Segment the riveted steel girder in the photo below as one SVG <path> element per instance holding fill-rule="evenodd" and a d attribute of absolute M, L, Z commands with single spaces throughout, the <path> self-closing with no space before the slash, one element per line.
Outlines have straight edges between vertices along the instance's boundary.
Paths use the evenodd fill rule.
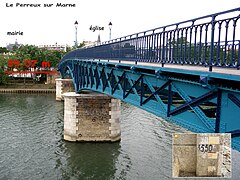
<path fill-rule="evenodd" d="M 202 74 L 194 71 L 180 70 L 176 70 L 164 68 L 115 63 L 96 61 L 92 60 L 70 59 L 66 59 L 59 64 L 59 70 L 63 79 L 66 74 L 70 74 L 73 79 L 76 92 L 78 93 L 82 90 L 91 90 L 103 93 L 131 104 L 156 115 L 170 122 L 177 124 L 194 132 L 209 133 L 221 132 L 220 133 L 228 132 L 232 133 L 232 147 L 240 151 L 240 90 L 236 88 L 232 90 L 231 85 L 235 87 L 240 87 L 235 84 L 240 84 L 240 80 L 238 77 L 219 74 L 206 73 L 209 82 L 202 84 Z"/>

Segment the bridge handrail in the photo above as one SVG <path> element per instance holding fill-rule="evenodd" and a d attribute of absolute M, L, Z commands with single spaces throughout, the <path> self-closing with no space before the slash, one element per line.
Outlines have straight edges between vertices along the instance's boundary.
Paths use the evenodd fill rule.
<path fill-rule="evenodd" d="M 102 45 L 105 44 L 116 42 L 117 42 L 123 38 L 125 38 L 140 34 L 150 32 L 152 31 L 154 34 L 154 31 L 168 27 L 177 25 L 182 24 L 189 22 L 193 22 L 193 23 L 197 20 L 198 20 L 210 17 L 216 17 L 216 16 L 232 12 L 236 11 L 240 11 L 240 6 L 239 8 L 235 8 L 230 10 L 220 12 L 208 15 L 207 15 L 200 17 L 188 20 L 183 21 L 176 23 L 171 24 L 164 26 L 162 26 L 155 28 L 145 31 L 143 31 L 136 33 L 125 36 L 111 40 L 103 42 Z"/>
<path fill-rule="evenodd" d="M 183 64 L 207 66 L 211 72 L 213 66 L 235 68 L 240 69 L 240 23 L 239 21 L 240 17 L 239 10 L 240 12 L 240 7 L 233 9 L 208 15 L 197 18 L 152 29 L 104 42 L 101 44 L 93 47 L 77 49 L 67 54 L 63 57 L 63 60 L 71 57 L 91 59 L 108 59 L 129 60 L 139 62 L 155 62 L 163 64 Z"/>

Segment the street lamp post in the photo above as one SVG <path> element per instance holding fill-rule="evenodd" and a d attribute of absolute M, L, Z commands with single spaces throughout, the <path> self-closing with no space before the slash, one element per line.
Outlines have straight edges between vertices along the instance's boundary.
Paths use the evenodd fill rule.
<path fill-rule="evenodd" d="M 78 22 L 76 20 L 74 24 L 75 26 L 75 47 L 76 49 L 78 44 L 77 41 L 77 34 Z"/>
<path fill-rule="evenodd" d="M 110 29 L 109 36 L 109 40 L 111 40 L 111 35 L 112 23 L 110 21 L 108 25 L 109 25 L 109 31 Z"/>

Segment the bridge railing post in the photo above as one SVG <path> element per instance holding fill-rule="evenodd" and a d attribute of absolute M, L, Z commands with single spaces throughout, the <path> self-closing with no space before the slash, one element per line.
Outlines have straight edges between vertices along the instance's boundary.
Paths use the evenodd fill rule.
<path fill-rule="evenodd" d="M 212 67 L 214 62 L 213 56 L 214 42 L 214 37 L 215 23 L 215 19 L 216 15 L 214 15 L 212 16 L 211 25 L 211 42 L 210 49 L 210 53 L 209 64 L 208 62 L 209 66 L 209 71 L 212 71 Z"/>
<path fill-rule="evenodd" d="M 237 55 L 238 59 L 236 63 L 237 63 L 237 70 L 239 70 L 240 68 L 240 39 L 238 42 L 238 57 Z"/>
<path fill-rule="evenodd" d="M 164 67 L 165 60 L 164 62 L 165 54 L 165 31 L 166 27 L 163 27 L 163 39 L 162 46 L 163 44 L 162 51 L 162 67 Z"/>

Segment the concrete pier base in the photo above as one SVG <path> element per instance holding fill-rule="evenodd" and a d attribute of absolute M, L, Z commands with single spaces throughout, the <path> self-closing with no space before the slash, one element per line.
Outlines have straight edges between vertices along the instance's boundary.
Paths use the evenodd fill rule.
<path fill-rule="evenodd" d="M 64 98 L 64 139 L 68 141 L 110 141 L 112 142 L 120 140 L 120 134 L 121 136 L 120 127 L 120 122 L 119 120 L 121 111 L 120 107 L 121 105 L 121 101 L 117 99 L 114 99 L 106 95 L 101 94 L 97 93 L 85 93 L 77 94 L 73 92 L 63 94 Z"/>
<path fill-rule="evenodd" d="M 68 92 L 72 92 L 74 91 L 74 87 L 73 80 L 71 79 L 63 79 L 59 78 L 57 79 L 56 80 L 56 100 L 59 101 L 65 100 L 64 99 L 62 95 L 64 94 L 62 93 Z"/>

